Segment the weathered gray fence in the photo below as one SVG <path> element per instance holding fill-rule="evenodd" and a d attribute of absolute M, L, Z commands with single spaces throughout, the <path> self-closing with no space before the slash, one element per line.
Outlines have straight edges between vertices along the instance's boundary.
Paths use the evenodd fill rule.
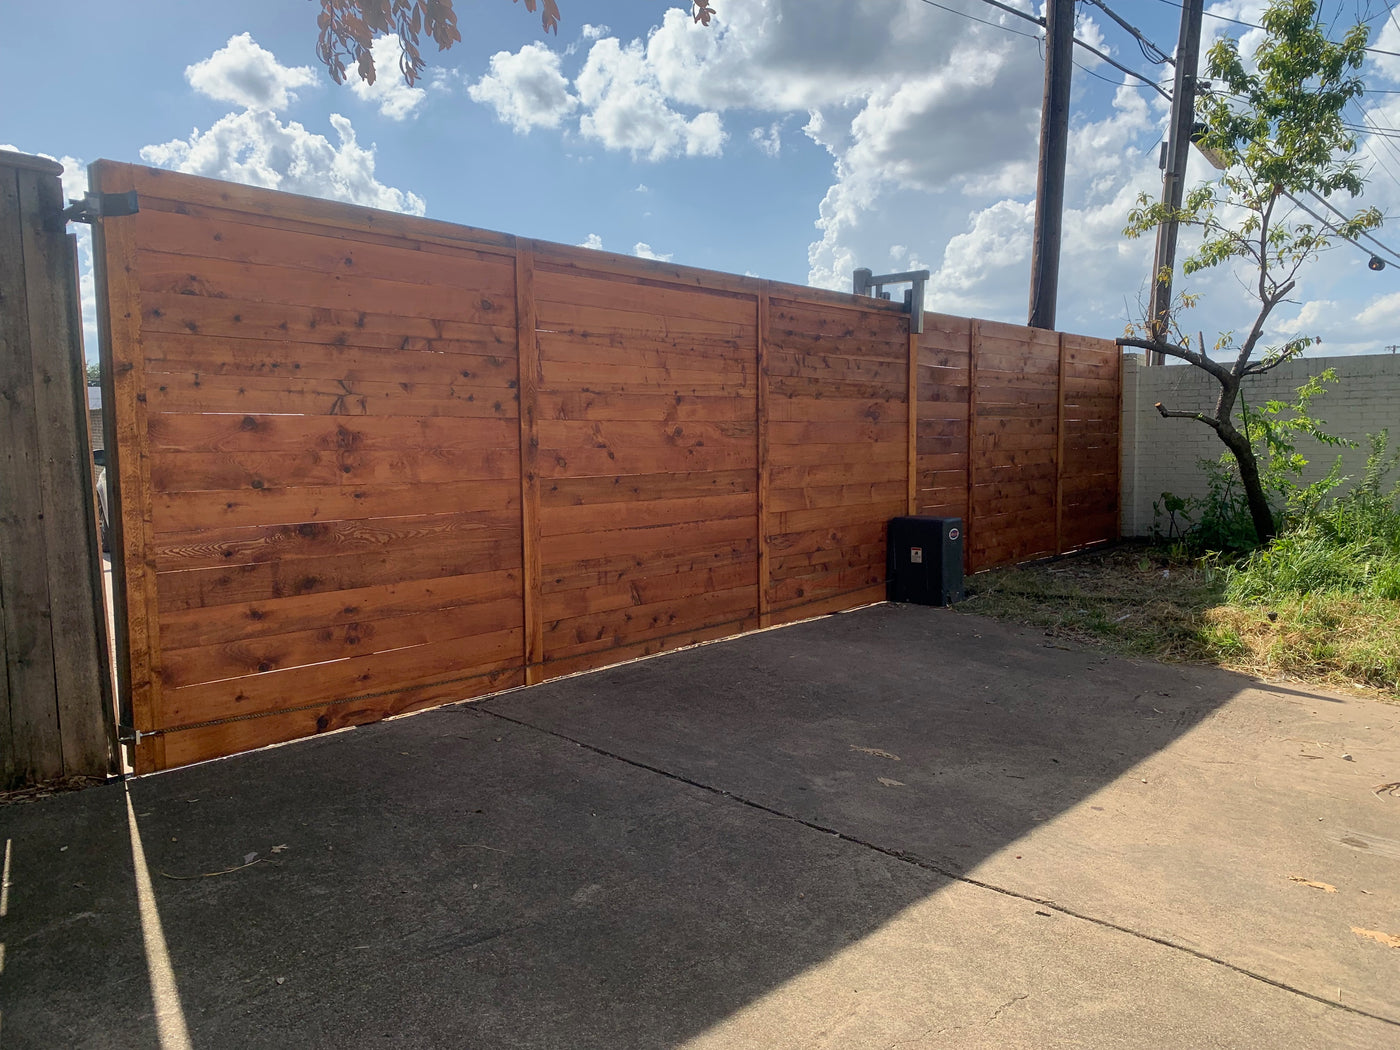
<path fill-rule="evenodd" d="M 115 728 L 90 458 L 74 241 L 58 218 L 63 205 L 59 163 L 0 150 L 0 789 L 66 775 L 104 775 L 111 769 L 115 751 Z"/>

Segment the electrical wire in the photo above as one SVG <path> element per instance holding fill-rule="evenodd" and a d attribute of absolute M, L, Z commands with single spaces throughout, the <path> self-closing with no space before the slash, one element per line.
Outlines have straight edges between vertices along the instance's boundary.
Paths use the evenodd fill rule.
<path fill-rule="evenodd" d="M 1254 29 L 1266 29 L 1261 25 L 1205 11 L 1203 16 Z M 1393 57 L 1400 57 L 1400 52 L 1391 51 L 1367 46 L 1362 50 L 1366 52 Z M 1179 9 L 1183 6 L 1179 0 L 1158 0 L 1159 3 Z"/>
<path fill-rule="evenodd" d="M 1309 195 L 1322 205 L 1344 220 L 1348 218 L 1345 214 L 1325 197 L 1313 190 L 1307 190 Z M 1395 251 L 1375 237 L 1368 231 L 1361 231 L 1361 235 L 1391 256 L 1400 262 L 1400 252 Z"/>
<path fill-rule="evenodd" d="M 947 12 L 955 14 L 981 24 L 997 28 L 1017 36 L 1035 39 L 1039 39 L 1038 35 L 1017 30 L 1003 24 L 980 18 L 965 11 L 946 6 L 933 0 L 920 0 L 925 4 Z M 982 0 L 995 7 L 1002 8 L 1020 16 L 1037 25 L 1041 24 L 1037 19 L 1024 13 L 997 3 L 993 3 L 992 0 Z"/>
<path fill-rule="evenodd" d="M 1326 229 L 1330 231 L 1347 243 L 1352 245 L 1372 259 L 1375 253 L 1362 246 L 1359 242 L 1345 234 L 1325 219 L 1305 205 L 1290 193 L 1285 190 L 1281 194 L 1288 199 L 1297 207 L 1322 225 Z M 1400 259 L 1400 255 L 1396 255 L 1396 259 Z M 1395 255 L 1394 251 L 1389 253 Z"/>
<path fill-rule="evenodd" d="M 1145 58 L 1157 64 L 1175 64 L 1175 60 L 1161 48 L 1146 38 L 1144 34 L 1121 17 L 1101 0 L 1084 0 L 1104 11 L 1106 15 L 1137 40 L 1139 47 Z"/>

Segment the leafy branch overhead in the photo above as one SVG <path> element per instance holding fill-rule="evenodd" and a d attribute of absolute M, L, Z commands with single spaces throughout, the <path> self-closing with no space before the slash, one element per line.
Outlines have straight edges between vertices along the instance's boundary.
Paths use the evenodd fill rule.
<path fill-rule="evenodd" d="M 1198 295 L 1181 296 L 1167 327 L 1154 317 L 1132 326 L 1119 344 L 1154 351 L 1189 363 L 1209 373 L 1222 387 L 1213 413 L 1156 408 L 1166 418 L 1191 418 L 1212 427 L 1236 458 L 1261 542 L 1275 531 L 1251 443 L 1233 422 L 1242 380 L 1294 359 L 1319 340 L 1302 334 L 1270 346 L 1264 339 L 1270 316 L 1295 291 L 1301 270 L 1336 238 L 1350 240 L 1382 223 L 1379 210 L 1365 207 L 1331 225 L 1298 220 L 1297 196 L 1356 197 L 1364 187 L 1359 165 L 1352 157 L 1358 144 L 1344 121 L 1343 108 L 1365 90 L 1359 74 L 1369 34 L 1365 24 L 1354 25 L 1340 40 L 1329 40 L 1314 0 L 1273 0 L 1260 20 L 1267 34 L 1248 64 L 1240 54 L 1238 41 L 1224 37 L 1207 52 L 1206 71 L 1212 86 L 1197 101 L 1197 116 L 1206 129 L 1198 144 L 1225 161 L 1222 175 L 1188 193 L 1180 210 L 1140 195 L 1124 234 L 1136 238 L 1172 221 L 1198 230 L 1199 246 L 1181 265 L 1187 276 L 1221 266 L 1241 266 L 1251 275 L 1246 287 L 1259 306 L 1241 339 L 1235 331 L 1223 333 L 1209 352 L 1200 337 L 1195 349 L 1179 320 L 1182 310 L 1195 304 Z"/>
<path fill-rule="evenodd" d="M 461 40 L 453 0 L 320 0 L 321 11 L 317 19 L 319 34 L 316 51 L 335 83 L 343 83 L 352 63 L 359 78 L 372 85 L 378 75 L 371 46 L 376 36 L 396 36 L 400 45 L 399 71 L 410 86 L 420 77 L 426 65 L 419 44 L 425 37 L 436 43 L 439 51 L 445 51 Z M 529 13 L 539 12 L 543 31 L 556 33 L 561 16 L 556 0 L 522 0 Z M 715 12 L 707 0 L 696 0 L 691 5 L 693 20 L 708 27 Z"/>

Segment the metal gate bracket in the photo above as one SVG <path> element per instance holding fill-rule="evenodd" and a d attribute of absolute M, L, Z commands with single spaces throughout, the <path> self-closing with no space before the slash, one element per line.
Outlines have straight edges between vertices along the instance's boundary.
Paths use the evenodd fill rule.
<path fill-rule="evenodd" d="M 69 206 L 59 213 L 56 225 L 60 229 L 69 222 L 77 222 L 91 224 L 104 217 L 116 217 L 132 215 L 138 213 L 139 205 L 137 192 L 133 190 L 119 193 L 89 193 L 80 199 L 70 199 Z"/>
<path fill-rule="evenodd" d="M 890 299 L 890 293 L 884 291 L 884 285 L 909 283 L 911 287 L 905 292 L 904 301 L 906 312 L 910 313 L 910 331 L 922 335 L 925 291 L 930 274 L 929 270 L 911 271 L 890 274 L 874 275 L 869 269 L 861 268 L 853 272 L 853 292 L 857 295 L 868 295 L 875 298 Z"/>

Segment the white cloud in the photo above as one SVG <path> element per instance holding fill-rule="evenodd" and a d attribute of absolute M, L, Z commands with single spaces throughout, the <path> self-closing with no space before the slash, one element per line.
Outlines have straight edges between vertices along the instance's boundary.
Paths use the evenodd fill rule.
<path fill-rule="evenodd" d="M 633 249 L 633 255 L 639 258 L 666 262 L 672 261 L 673 253 L 658 253 L 653 250 L 650 245 L 644 242 L 638 242 Z"/>
<path fill-rule="evenodd" d="M 186 68 L 184 77 L 195 90 L 213 99 L 256 110 L 273 111 L 284 109 L 295 99 L 294 89 L 312 86 L 317 80 L 309 66 L 287 67 L 278 62 L 274 54 L 258 45 L 248 32 L 230 38 L 225 46 L 207 58 Z"/>
<path fill-rule="evenodd" d="M 588 40 L 597 40 L 606 35 L 611 31 L 609 26 L 605 25 L 586 24 L 582 26 L 581 33 L 583 37 Z"/>
<path fill-rule="evenodd" d="M 376 66 L 376 81 L 372 86 L 356 75 L 349 77 L 351 91 L 361 100 L 377 106 L 381 115 L 396 121 L 404 121 L 426 98 L 427 92 L 422 88 L 409 86 L 402 76 L 399 65 L 403 52 L 397 36 L 382 35 L 375 38 L 372 45 Z"/>
<path fill-rule="evenodd" d="M 251 110 L 227 115 L 205 132 L 194 129 L 189 138 L 143 147 L 139 155 L 149 163 L 181 171 L 247 184 L 419 215 L 425 213 L 425 202 L 416 194 L 385 185 L 375 177 L 375 149 L 359 146 L 350 120 L 336 113 L 329 118 L 339 140 L 339 145 L 293 121 L 283 125 L 273 114 Z"/>
<path fill-rule="evenodd" d="M 559 55 L 538 43 L 530 43 L 514 53 L 503 51 L 491 56 L 488 73 L 468 89 L 469 96 L 475 101 L 493 106 L 499 118 L 508 123 L 518 132 L 526 133 L 533 127 L 555 128 L 576 109 L 579 100 L 569 91 L 568 82 L 561 72 Z"/>
<path fill-rule="evenodd" d="M 770 157 L 777 157 L 781 151 L 781 122 L 774 122 L 766 128 L 756 127 L 751 130 L 749 137 L 759 150 Z"/>
<path fill-rule="evenodd" d="M 577 247 L 595 250 L 603 250 L 603 242 L 601 236 L 595 233 L 589 233 L 584 242 L 580 243 Z"/>
<path fill-rule="evenodd" d="M 649 192 L 649 187 L 644 183 L 639 183 L 637 187 L 635 187 L 634 192 L 641 194 L 645 194 Z"/>
<path fill-rule="evenodd" d="M 670 105 L 639 41 L 624 46 L 614 37 L 597 40 L 574 84 L 585 110 L 579 126 L 584 137 L 598 141 L 608 149 L 621 150 L 655 161 L 683 154 L 690 156 L 719 156 L 726 137 L 719 114 L 708 110 L 688 119 Z"/>

